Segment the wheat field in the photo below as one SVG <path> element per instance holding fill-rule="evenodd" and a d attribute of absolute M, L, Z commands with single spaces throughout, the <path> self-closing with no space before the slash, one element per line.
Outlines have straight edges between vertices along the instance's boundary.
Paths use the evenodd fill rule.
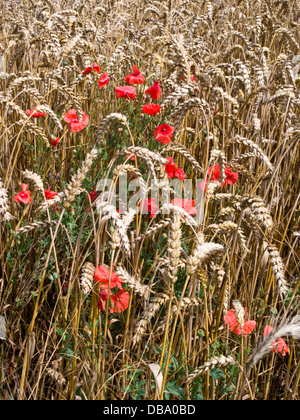
<path fill-rule="evenodd" d="M 300 23 L 300 4 L 294 0 L 160 0 L 1 0 L 0 23 L 0 400 L 299 400 L 300 364 L 299 257 Z"/>

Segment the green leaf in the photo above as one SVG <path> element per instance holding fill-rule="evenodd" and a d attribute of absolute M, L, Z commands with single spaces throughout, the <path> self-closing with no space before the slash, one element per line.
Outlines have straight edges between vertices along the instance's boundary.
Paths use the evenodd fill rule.
<path fill-rule="evenodd" d="M 182 392 L 183 392 L 182 388 L 177 385 L 173 382 L 170 382 L 166 384 L 165 390 L 174 395 L 178 397 L 182 397 Z"/>

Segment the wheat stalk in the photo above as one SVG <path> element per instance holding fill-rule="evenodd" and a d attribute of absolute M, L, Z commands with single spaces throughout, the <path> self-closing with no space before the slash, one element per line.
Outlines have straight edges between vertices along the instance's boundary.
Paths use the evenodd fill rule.
<path fill-rule="evenodd" d="M 7 188 L 4 188 L 2 180 L 0 180 L 0 221 L 3 222 L 8 222 L 13 219 L 13 217 L 10 213 L 10 209 L 8 201 L 8 193 L 6 189 Z"/>
<path fill-rule="evenodd" d="M 237 363 L 232 356 L 224 356 L 222 355 L 218 357 L 213 357 L 198 368 L 191 374 L 189 375 L 187 379 L 187 383 L 191 383 L 200 376 L 202 375 L 209 370 L 211 370 L 216 367 L 220 367 L 220 368 L 235 364 Z"/>

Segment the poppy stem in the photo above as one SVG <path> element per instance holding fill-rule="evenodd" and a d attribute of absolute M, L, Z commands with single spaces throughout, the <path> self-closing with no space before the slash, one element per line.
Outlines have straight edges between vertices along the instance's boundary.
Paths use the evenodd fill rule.
<path fill-rule="evenodd" d="M 240 383 L 242 384 L 241 388 L 241 392 L 242 394 L 244 381 L 243 379 L 244 375 L 244 342 L 243 327 L 241 327 L 241 340 L 240 359 L 240 364 L 241 368 L 238 379 L 237 384 L 237 391 Z"/>
<path fill-rule="evenodd" d="M 107 333 L 108 329 L 108 316 L 109 308 L 111 300 L 110 299 L 111 283 L 113 267 L 114 256 L 115 254 L 115 250 L 113 250 L 112 253 L 111 260 L 109 277 L 108 284 L 108 288 L 106 304 L 105 309 L 105 317 L 104 336 L 104 340 L 106 340 Z"/>
<path fill-rule="evenodd" d="M 111 259 L 110 270 L 108 282 L 107 298 L 105 304 L 105 319 L 104 326 L 103 341 L 102 356 L 102 360 L 100 360 L 101 349 L 99 348 L 98 372 L 99 375 L 100 371 L 100 365 L 101 367 L 101 383 L 103 387 L 105 380 L 105 374 L 104 376 L 105 368 L 105 357 L 107 346 L 107 341 L 106 341 L 108 329 L 108 318 L 109 308 L 111 300 L 110 298 L 111 284 L 112 274 L 115 255 L 115 250 L 112 251 Z"/>

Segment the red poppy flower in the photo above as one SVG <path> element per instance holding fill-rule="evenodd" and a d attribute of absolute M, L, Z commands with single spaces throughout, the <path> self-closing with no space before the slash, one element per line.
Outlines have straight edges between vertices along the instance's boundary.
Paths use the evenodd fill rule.
<path fill-rule="evenodd" d="M 288 352 L 289 354 L 289 348 L 284 340 L 280 337 L 279 339 L 274 341 L 271 347 L 272 352 L 277 353 L 282 353 L 282 356 L 285 356 Z"/>
<path fill-rule="evenodd" d="M 105 85 L 109 83 L 110 79 L 110 78 L 107 73 L 103 73 L 100 78 L 100 80 L 98 80 L 98 86 L 100 89 L 104 87 Z"/>
<path fill-rule="evenodd" d="M 134 86 L 121 86 L 115 88 L 116 96 L 119 98 L 124 97 L 122 98 L 136 99 L 137 94 L 136 89 Z"/>
<path fill-rule="evenodd" d="M 156 104 L 150 104 L 148 105 L 144 105 L 142 108 L 143 112 L 149 115 L 153 115 L 157 114 L 160 110 L 161 109 L 160 105 Z"/>
<path fill-rule="evenodd" d="M 208 171 L 208 175 L 211 180 L 215 181 L 215 182 L 219 180 L 220 174 L 220 169 L 219 165 L 215 165 L 210 167 L 209 167 Z M 211 178 L 211 174 L 212 172 L 212 176 Z"/>
<path fill-rule="evenodd" d="M 184 180 L 185 178 L 185 173 L 183 169 L 181 168 L 176 168 L 175 175 L 175 177 L 181 180 Z"/>
<path fill-rule="evenodd" d="M 88 194 L 88 196 L 91 201 L 92 204 L 97 198 L 98 196 L 98 191 L 95 190 Z M 87 213 L 91 208 L 89 206 L 86 210 Z"/>
<path fill-rule="evenodd" d="M 135 155 L 129 154 L 127 154 L 127 158 L 130 158 L 131 161 L 135 161 Z"/>
<path fill-rule="evenodd" d="M 62 209 L 61 207 L 56 205 L 55 203 L 53 206 L 53 208 L 54 208 L 56 212 L 61 213 Z"/>
<path fill-rule="evenodd" d="M 172 179 L 176 177 L 180 179 L 180 180 L 184 180 L 185 178 L 185 174 L 183 170 L 183 169 L 178 168 L 172 157 L 168 157 L 168 164 L 165 164 L 165 169 L 167 173 L 168 178 L 170 178 Z"/>
<path fill-rule="evenodd" d="M 100 266 L 96 268 L 94 275 L 94 280 L 96 283 L 100 283 L 101 288 L 108 289 L 109 280 L 110 274 L 110 269 L 105 265 L 100 265 Z M 122 289 L 122 287 L 123 279 L 119 277 L 116 273 L 112 272 L 111 275 L 111 280 L 110 287 L 112 288 L 117 287 L 121 289 Z"/>
<path fill-rule="evenodd" d="M 190 79 L 192 81 L 190 82 L 195 82 L 195 77 L 196 79 L 195 75 L 192 75 Z M 183 76 L 181 76 L 180 80 L 184 81 L 185 77 Z"/>
<path fill-rule="evenodd" d="M 20 203 L 27 204 L 31 202 L 32 201 L 31 194 L 31 193 L 28 189 L 27 191 L 28 186 L 27 184 L 23 184 L 22 183 L 21 188 L 22 191 L 15 196 L 14 199 L 15 201 Z"/>
<path fill-rule="evenodd" d="M 274 353 L 282 353 L 283 357 L 284 356 L 288 353 L 289 353 L 289 348 L 284 340 L 280 337 L 279 338 L 279 339 L 274 341 L 272 344 L 271 349 Z M 268 336 L 271 332 L 273 329 L 271 326 L 267 325 L 264 329 L 264 336 Z"/>
<path fill-rule="evenodd" d="M 204 180 L 206 181 L 202 181 L 198 184 L 198 188 L 199 187 L 201 191 L 205 191 L 208 183 L 208 179 Z"/>
<path fill-rule="evenodd" d="M 98 304 L 98 308 L 104 311 L 105 309 L 108 293 L 108 290 L 105 289 L 100 292 L 100 298 Z M 110 295 L 111 297 L 112 293 L 110 290 Z"/>
<path fill-rule="evenodd" d="M 232 172 L 230 168 L 225 168 L 225 171 L 226 179 L 223 185 L 221 186 L 224 186 L 226 184 L 234 185 L 237 182 L 239 175 L 237 172 Z"/>
<path fill-rule="evenodd" d="M 151 218 L 154 217 L 157 212 L 159 208 L 157 204 L 157 200 L 155 198 L 151 198 L 149 199 L 144 201 L 143 206 L 143 211 L 146 212 L 150 213 L 149 217 Z M 139 208 L 141 208 L 142 203 L 140 203 Z"/>
<path fill-rule="evenodd" d="M 54 198 L 54 197 L 58 195 L 58 193 L 53 191 L 50 191 L 50 187 L 48 183 L 48 190 L 44 190 L 44 195 L 45 193 L 46 200 L 50 200 Z"/>
<path fill-rule="evenodd" d="M 130 296 L 127 290 L 126 289 L 122 289 L 124 290 L 121 290 L 112 296 L 111 295 L 111 299 L 113 303 L 113 308 L 111 311 L 111 312 L 120 313 L 124 311 L 128 308 L 130 297 Z"/>
<path fill-rule="evenodd" d="M 54 147 L 56 147 L 61 140 L 61 139 L 62 138 L 58 137 L 55 139 L 51 140 L 51 145 Z"/>
<path fill-rule="evenodd" d="M 229 327 L 231 331 L 238 335 L 241 335 L 242 331 L 241 327 L 237 319 L 236 314 L 234 309 L 230 309 L 226 314 L 225 317 L 225 321 L 226 323 Z M 244 322 L 243 331 L 243 335 L 247 335 L 251 334 L 254 329 L 256 325 L 255 321 L 249 320 L 251 321 L 246 321 Z M 246 308 L 244 308 L 244 315 L 246 312 Z"/>
<path fill-rule="evenodd" d="M 153 86 L 149 88 L 145 91 L 145 94 L 150 96 L 153 100 L 159 100 L 161 96 L 161 86 L 159 82 L 160 81 L 155 81 Z"/>
<path fill-rule="evenodd" d="M 47 115 L 47 113 L 43 112 L 35 111 L 36 107 L 35 107 L 31 110 L 27 109 L 26 112 L 30 117 L 31 115 L 31 118 L 38 118 L 43 117 Z"/>
<path fill-rule="evenodd" d="M 222 185 L 223 188 L 226 184 L 234 185 L 237 182 L 239 175 L 237 172 L 232 172 L 230 168 L 226 167 L 225 170 L 226 179 Z M 218 181 L 220 176 L 220 169 L 219 165 L 214 165 L 213 167 L 209 167 L 208 171 L 208 175 L 210 178 L 211 172 L 213 172 L 212 180 L 214 181 Z"/>
<path fill-rule="evenodd" d="M 126 82 L 132 85 L 139 84 L 141 84 L 145 82 L 145 80 L 144 76 L 143 76 L 135 65 L 132 66 L 133 72 L 133 73 L 126 76 L 125 79 Z"/>
<path fill-rule="evenodd" d="M 112 303 L 112 308 L 108 308 L 111 313 L 119 313 L 123 312 L 127 309 L 129 304 L 130 296 L 127 290 L 123 289 L 113 295 L 110 291 L 110 299 Z M 106 303 L 108 294 L 108 290 L 102 290 L 100 293 L 100 299 L 98 303 L 98 308 L 102 310 L 105 310 Z"/>
<path fill-rule="evenodd" d="M 93 71 L 97 72 L 95 73 L 100 73 L 100 67 L 98 65 L 94 64 L 93 65 L 91 68 L 90 66 L 85 69 L 82 73 L 82 75 L 88 74 L 89 73 Z"/>
<path fill-rule="evenodd" d="M 96 199 L 98 195 L 98 191 L 97 190 L 93 190 L 95 191 L 92 191 L 89 195 L 91 202 L 93 203 Z"/>
<path fill-rule="evenodd" d="M 172 136 L 173 132 L 174 134 L 175 128 L 167 124 L 162 124 L 155 128 L 155 129 L 153 133 L 155 138 L 161 143 L 163 144 L 167 144 L 171 142 L 172 138 Z"/>
<path fill-rule="evenodd" d="M 82 113 L 82 118 L 80 122 L 79 119 L 77 115 L 77 111 L 74 109 L 70 109 L 64 117 L 64 121 L 68 123 L 69 123 L 69 128 L 71 132 L 78 132 L 84 129 L 88 124 L 89 120 L 89 116 L 84 113 Z"/>
<path fill-rule="evenodd" d="M 184 199 L 176 198 L 171 201 L 171 203 L 172 205 L 183 208 L 185 211 L 191 215 L 196 215 L 197 213 L 197 211 L 195 207 L 195 202 L 194 200 L 190 200 Z"/>
<path fill-rule="evenodd" d="M 129 182 L 130 182 L 135 179 L 137 179 L 137 175 L 135 173 L 131 172 L 130 175 Z"/>

